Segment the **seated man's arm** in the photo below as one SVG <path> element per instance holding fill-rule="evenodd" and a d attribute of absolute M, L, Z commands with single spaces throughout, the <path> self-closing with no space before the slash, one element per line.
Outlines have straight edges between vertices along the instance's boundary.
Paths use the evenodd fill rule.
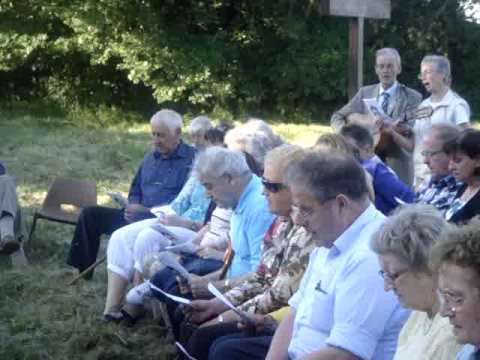
<path fill-rule="evenodd" d="M 312 353 L 302 358 L 302 360 L 360 360 L 362 359 L 347 351 L 337 347 L 328 346 L 320 350 Z"/>
<path fill-rule="evenodd" d="M 284 360 L 288 359 L 288 349 L 291 339 L 293 331 L 293 327 L 295 316 L 295 309 L 290 307 L 290 312 L 285 316 L 279 325 L 272 340 L 266 359 L 267 360 Z"/>

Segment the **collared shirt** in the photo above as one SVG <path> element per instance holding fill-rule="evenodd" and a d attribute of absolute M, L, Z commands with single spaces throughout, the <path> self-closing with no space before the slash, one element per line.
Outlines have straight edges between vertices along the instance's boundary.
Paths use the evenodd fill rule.
<path fill-rule="evenodd" d="M 423 149 L 423 142 L 425 138 L 431 131 L 432 125 L 445 123 L 455 125 L 469 124 L 471 114 L 469 104 L 456 93 L 449 89 L 440 102 L 432 102 L 430 97 L 426 99 L 419 105 L 418 109 L 431 107 L 433 111 L 432 115 L 427 118 L 417 119 L 413 128 L 415 137 L 414 161 L 415 181 L 415 187 L 419 186 L 428 176 L 429 172 L 428 168 L 424 163 L 421 153 Z"/>
<path fill-rule="evenodd" d="M 429 318 L 426 312 L 416 311 L 412 311 L 411 315 L 402 329 L 399 338 L 394 360 L 410 360 L 414 359 L 431 360 L 453 360 L 458 351 L 460 346 L 456 341 L 453 331 L 453 326 L 449 323 L 449 319 L 444 317 L 437 313 L 433 318 Z"/>
<path fill-rule="evenodd" d="M 459 189 L 464 184 L 456 181 L 453 175 L 450 174 L 438 180 L 435 180 L 431 178 L 427 180 L 421 185 L 419 190 L 416 195 L 416 202 L 418 203 L 429 204 L 434 206 L 444 214 L 450 207 Z"/>
<path fill-rule="evenodd" d="M 199 182 L 195 176 L 190 176 L 180 192 L 170 205 L 170 207 L 174 210 L 176 214 L 195 222 L 203 223 L 205 221 L 206 213 L 211 201 L 207 196 L 206 190 L 203 185 Z"/>
<path fill-rule="evenodd" d="M 230 225 L 230 237 L 234 254 L 233 260 L 229 270 L 228 277 L 233 278 L 255 270 L 259 263 L 261 255 L 261 248 L 264 236 L 274 219 L 274 217 L 269 210 L 267 201 L 264 195 L 262 194 L 263 188 L 261 181 L 257 176 L 253 175 L 242 194 L 232 214 Z"/>
<path fill-rule="evenodd" d="M 175 151 L 167 157 L 162 156 L 158 151 L 152 151 L 146 155 L 132 182 L 128 197 L 129 203 L 136 204 L 141 204 L 147 207 L 151 207 L 169 203 L 175 198 L 182 188 L 186 181 L 190 173 L 195 151 L 193 147 L 182 142 L 181 141 Z"/>
<path fill-rule="evenodd" d="M 289 299 L 298 288 L 301 279 L 308 264 L 309 256 L 315 244 L 310 234 L 304 228 L 293 224 L 291 217 L 279 217 L 266 234 L 264 240 L 261 261 L 255 273 L 241 284 L 227 292 L 225 296 L 241 310 L 253 313 L 267 314 L 287 305 Z"/>
<path fill-rule="evenodd" d="M 398 83 L 396 80 L 393 85 L 387 90 L 386 91 L 383 87 L 381 83 L 379 86 L 379 92 L 377 100 L 379 105 L 382 106 L 382 103 L 384 98 L 384 94 L 388 94 L 388 102 L 387 115 L 390 115 L 395 103 L 396 97 L 395 98 L 397 87 L 398 89 Z"/>
<path fill-rule="evenodd" d="M 456 360 L 476 360 L 480 359 L 480 349 L 476 348 L 472 345 L 471 344 L 467 344 L 462 347 L 460 351 L 457 355 Z"/>
<path fill-rule="evenodd" d="M 328 345 L 342 348 L 363 359 L 392 359 L 396 348 L 398 335 L 409 314 L 407 310 L 402 309 L 392 292 L 385 292 L 382 278 L 378 275 L 379 265 L 377 257 L 370 249 L 369 244 L 372 235 L 386 218 L 371 204 L 337 239 L 331 248 L 316 248 L 312 253 L 308 267 L 298 290 L 288 303 L 296 310 L 291 342 L 288 351 L 290 358 L 297 359 L 305 356 L 310 353 L 320 350 Z"/>
<path fill-rule="evenodd" d="M 369 159 L 360 161 L 363 167 L 373 177 L 373 186 L 375 194 L 375 207 L 384 214 L 387 215 L 399 205 L 397 198 L 406 203 L 411 203 L 415 200 L 415 195 L 409 187 L 399 179 L 392 169 L 385 165 L 379 157 L 376 155 Z"/>

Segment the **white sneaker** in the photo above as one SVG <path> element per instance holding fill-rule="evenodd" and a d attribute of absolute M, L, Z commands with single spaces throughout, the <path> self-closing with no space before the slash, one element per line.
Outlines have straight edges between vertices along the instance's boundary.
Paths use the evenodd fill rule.
<path fill-rule="evenodd" d="M 144 298 L 148 296 L 151 296 L 151 290 L 150 285 L 148 281 L 146 281 L 136 286 L 129 291 L 126 296 L 126 302 L 130 304 L 137 305 L 142 305 L 143 303 Z"/>

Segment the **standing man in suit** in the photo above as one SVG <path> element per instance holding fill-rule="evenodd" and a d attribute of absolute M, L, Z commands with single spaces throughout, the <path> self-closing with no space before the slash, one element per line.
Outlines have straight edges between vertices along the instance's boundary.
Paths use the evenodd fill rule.
<path fill-rule="evenodd" d="M 362 87 L 352 99 L 344 106 L 333 114 L 330 121 L 333 128 L 338 131 L 344 125 L 350 123 L 358 123 L 372 129 L 373 134 L 379 134 L 381 146 L 377 146 L 376 152 L 397 174 L 402 181 L 411 186 L 413 182 L 413 172 L 412 153 L 414 146 L 413 132 L 410 125 L 406 122 L 402 122 L 414 113 L 422 99 L 420 93 L 398 82 L 397 78 L 401 71 L 401 59 L 397 50 L 392 48 L 382 48 L 376 52 L 375 71 L 379 80 L 378 84 Z M 384 118 L 372 115 L 367 108 L 363 99 L 376 98 L 379 105 L 387 116 Z"/>

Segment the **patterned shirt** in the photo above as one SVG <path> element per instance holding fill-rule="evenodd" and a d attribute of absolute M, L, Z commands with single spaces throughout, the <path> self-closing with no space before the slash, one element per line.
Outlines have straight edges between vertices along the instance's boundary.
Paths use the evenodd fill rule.
<path fill-rule="evenodd" d="M 287 305 L 289 299 L 298 288 L 301 279 L 308 264 L 309 256 L 315 245 L 310 234 L 304 228 L 294 225 L 291 219 L 282 217 L 277 219 L 265 236 L 263 246 L 263 251 L 260 263 L 255 273 L 240 285 L 228 291 L 225 295 L 231 302 L 242 310 L 248 312 L 266 314 Z"/>
<path fill-rule="evenodd" d="M 450 207 L 455 198 L 459 188 L 462 186 L 462 183 L 456 181 L 453 175 L 448 175 L 439 180 L 427 179 L 421 186 L 416 195 L 416 202 L 418 203 L 429 204 L 434 206 L 444 214 Z"/>
<path fill-rule="evenodd" d="M 207 196 L 206 190 L 201 183 L 197 180 L 195 176 L 190 176 L 180 192 L 174 200 L 170 203 L 170 207 L 174 210 L 176 214 L 195 222 L 203 223 L 211 200 Z"/>

